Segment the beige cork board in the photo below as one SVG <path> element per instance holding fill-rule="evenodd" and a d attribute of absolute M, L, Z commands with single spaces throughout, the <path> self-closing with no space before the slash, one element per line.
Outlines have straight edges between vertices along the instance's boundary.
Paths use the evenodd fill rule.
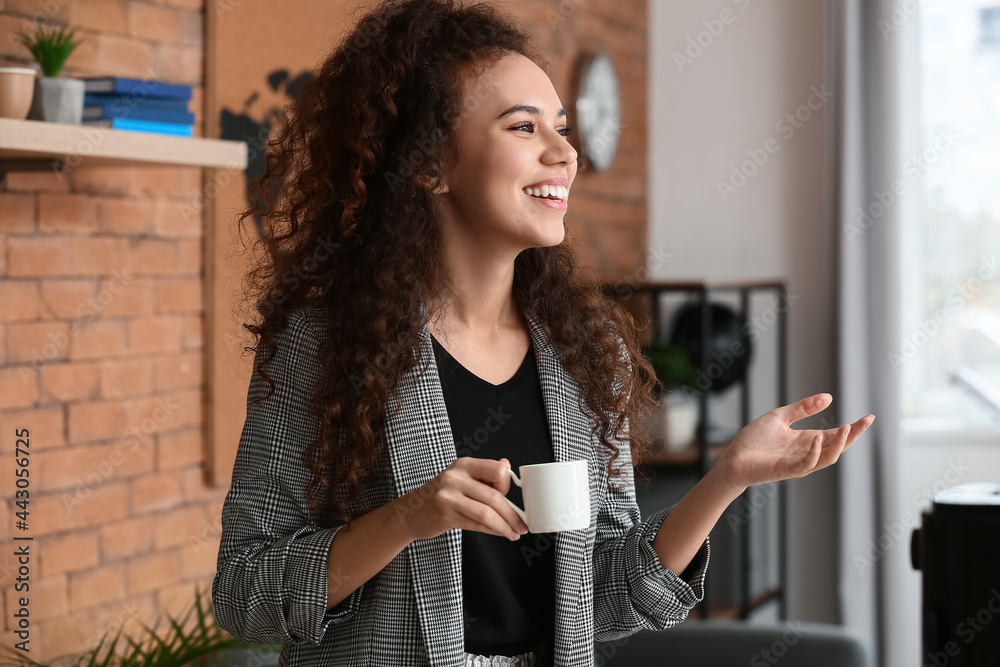
<path fill-rule="evenodd" d="M 243 349 L 254 342 L 236 308 L 246 267 L 236 229 L 238 216 L 247 204 L 247 182 L 263 171 L 263 150 L 275 110 L 295 99 L 317 65 L 351 25 L 350 15 L 360 3 L 303 0 L 279 4 L 262 0 L 210 0 L 206 4 L 206 41 L 205 136 L 247 141 L 249 161 L 245 174 L 235 170 L 205 169 L 203 189 L 206 212 L 205 257 L 205 358 L 206 396 L 204 452 L 206 485 L 228 487 L 246 414 L 247 393 L 254 354 Z M 244 238 L 256 230 L 258 222 L 243 226 Z"/>

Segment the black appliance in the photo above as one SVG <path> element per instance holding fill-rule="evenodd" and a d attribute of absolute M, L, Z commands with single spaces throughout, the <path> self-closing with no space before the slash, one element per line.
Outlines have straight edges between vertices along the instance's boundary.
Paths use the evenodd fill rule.
<path fill-rule="evenodd" d="M 1000 664 L 1000 483 L 974 483 L 952 487 L 937 494 L 929 511 L 922 512 L 922 525 L 914 530 L 911 539 L 911 558 L 914 569 L 922 571 L 922 651 L 920 664 L 936 667 L 995 667 Z"/>

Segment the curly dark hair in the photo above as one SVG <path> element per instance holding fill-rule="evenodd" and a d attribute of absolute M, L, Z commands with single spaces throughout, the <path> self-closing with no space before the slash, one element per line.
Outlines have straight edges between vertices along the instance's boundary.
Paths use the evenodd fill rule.
<path fill-rule="evenodd" d="M 418 362 L 422 303 L 436 303 L 449 284 L 439 259 L 443 254 L 442 219 L 432 190 L 441 180 L 447 159 L 456 157 L 449 140 L 463 103 L 463 80 L 479 75 L 505 54 L 520 53 L 548 71 L 532 40 L 509 14 L 486 3 L 462 6 L 452 0 L 383 1 L 363 15 L 324 61 L 299 100 L 283 109 L 275 132 L 267 143 L 266 171 L 251 185 L 252 202 L 236 221 L 239 229 L 257 212 L 264 221 L 259 235 L 254 224 L 253 260 L 242 282 L 244 315 L 259 322 L 242 325 L 258 339 L 246 352 L 263 347 L 259 371 L 273 394 L 275 384 L 265 368 L 276 352 L 275 335 L 286 326 L 288 313 L 299 307 L 322 305 L 328 336 L 320 349 L 325 386 L 312 388 L 320 426 L 318 439 L 307 446 L 302 461 L 312 474 L 306 498 L 319 525 L 334 526 L 333 511 L 349 526 L 348 506 L 358 498 L 368 512 L 362 489 L 379 471 L 388 394 L 397 397 L 399 379 Z M 564 367 L 580 387 L 580 404 L 609 455 L 608 478 L 620 478 L 619 447 L 610 439 L 630 438 L 632 452 L 648 451 L 650 438 L 643 429 L 626 430 L 626 420 L 647 413 L 657 404 L 652 392 L 658 381 L 643 354 L 635 320 L 623 306 L 601 292 L 598 276 L 579 267 L 574 251 L 565 241 L 557 246 L 524 249 L 515 260 L 512 296 L 520 307 L 543 324 Z M 285 179 L 275 203 L 269 184 Z"/>

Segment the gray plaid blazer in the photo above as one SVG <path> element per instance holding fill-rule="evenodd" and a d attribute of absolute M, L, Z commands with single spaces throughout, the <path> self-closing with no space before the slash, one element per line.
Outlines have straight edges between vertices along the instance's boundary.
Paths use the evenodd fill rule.
<path fill-rule="evenodd" d="M 254 367 L 248 390 L 246 418 L 222 515 L 222 535 L 212 593 L 217 624 L 247 643 L 282 643 L 279 666 L 311 667 L 330 666 L 391 667 L 426 665 L 457 667 L 464 665 L 464 636 L 461 531 L 454 528 L 434 538 L 416 540 L 341 603 L 327 611 L 329 546 L 342 526 L 324 529 L 309 520 L 305 495 L 308 473 L 301 463 L 302 449 L 318 435 L 319 423 L 307 409 L 308 392 L 322 371 L 317 360 L 326 322 L 315 306 L 291 312 L 268 371 L 276 383 L 275 394 L 258 406 L 251 403 L 269 387 Z M 704 579 L 709 557 L 708 538 L 695 558 L 690 583 L 662 567 L 651 544 L 670 506 L 642 519 L 635 499 L 629 444 L 618 441 L 627 487 L 619 492 L 607 489 L 606 456 L 595 453 L 590 433 L 591 423 L 577 405 L 577 384 L 562 367 L 542 327 L 528 316 L 556 461 L 589 460 L 592 517 L 589 528 L 557 533 L 554 540 L 556 571 L 555 666 L 591 667 L 595 662 L 594 642 L 621 639 L 642 629 L 663 630 L 684 620 L 692 606 L 704 598 Z M 390 453 L 379 483 L 364 491 L 371 508 L 379 507 L 431 480 L 456 459 L 456 451 L 425 316 L 420 363 L 405 377 L 400 389 L 402 405 L 387 415 L 386 436 Z"/>

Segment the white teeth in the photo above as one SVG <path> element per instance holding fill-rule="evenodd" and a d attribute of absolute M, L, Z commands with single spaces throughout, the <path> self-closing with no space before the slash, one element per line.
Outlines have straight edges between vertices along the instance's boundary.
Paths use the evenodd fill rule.
<path fill-rule="evenodd" d="M 546 198 L 555 198 L 561 200 L 565 200 L 568 195 L 568 188 L 561 186 L 555 186 L 543 185 L 537 188 L 524 188 L 522 191 L 526 194 L 532 196 Z"/>

